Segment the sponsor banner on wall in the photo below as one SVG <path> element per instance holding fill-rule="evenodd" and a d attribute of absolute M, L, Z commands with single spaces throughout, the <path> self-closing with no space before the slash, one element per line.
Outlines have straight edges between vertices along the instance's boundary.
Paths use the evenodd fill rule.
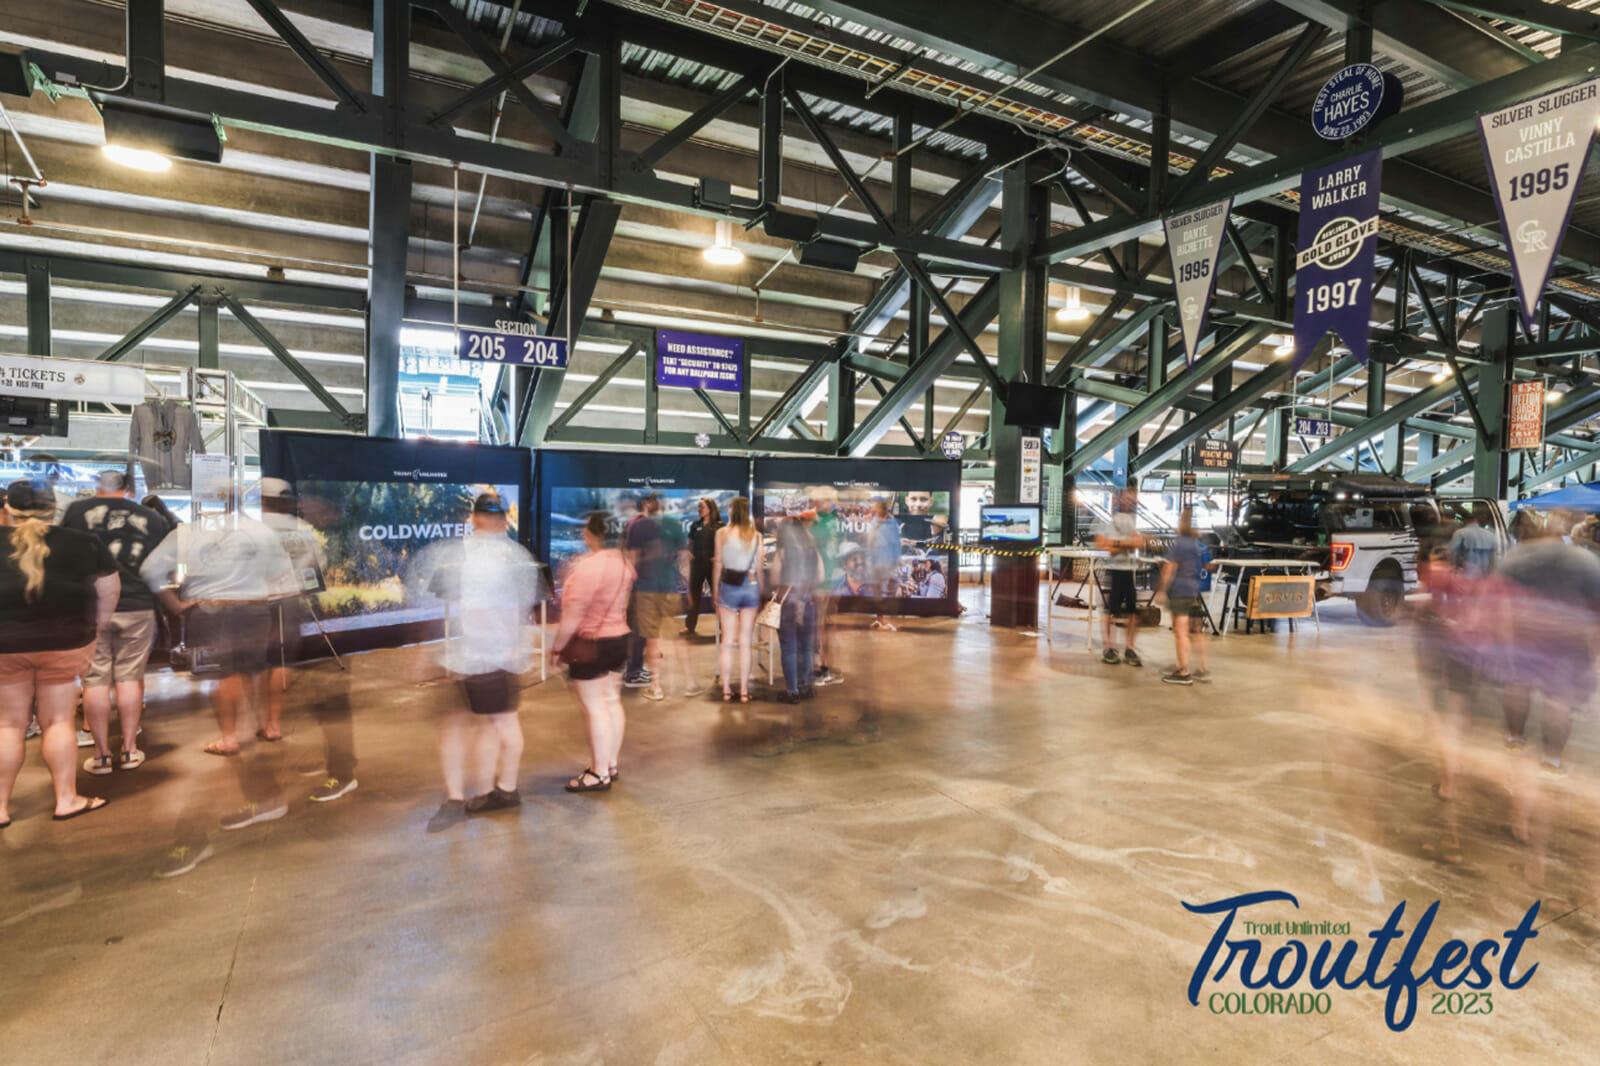
<path fill-rule="evenodd" d="M 1507 448 L 1511 450 L 1541 448 L 1543 441 L 1545 406 L 1545 387 L 1542 381 L 1514 382 L 1510 388 Z"/>
<path fill-rule="evenodd" d="M 1166 218 L 1164 225 L 1180 314 L 1180 324 L 1187 365 L 1192 366 L 1208 315 L 1216 279 L 1216 269 L 1233 201 L 1231 197 L 1201 208 Z"/>
<path fill-rule="evenodd" d="M 1295 348 L 1292 367 L 1297 371 L 1328 332 L 1335 332 L 1364 366 L 1367 361 L 1381 175 L 1381 152 L 1376 150 L 1303 174 L 1300 191 L 1299 248 L 1296 265 Z"/>
<path fill-rule="evenodd" d="M 1529 331 L 1534 328 L 1535 311 L 1569 221 L 1571 211 L 1600 116 L 1600 78 L 1479 116 L 1484 152 L 1512 265 L 1523 320 Z"/>
<path fill-rule="evenodd" d="M 678 387 L 737 392 L 741 390 L 744 364 L 744 343 L 743 339 L 664 330 L 657 330 L 657 386 Z"/>
<path fill-rule="evenodd" d="M 62 400 L 102 402 L 133 406 L 143 402 L 145 395 L 145 374 L 141 367 L 44 357 L 0 355 L 0 394 Z"/>

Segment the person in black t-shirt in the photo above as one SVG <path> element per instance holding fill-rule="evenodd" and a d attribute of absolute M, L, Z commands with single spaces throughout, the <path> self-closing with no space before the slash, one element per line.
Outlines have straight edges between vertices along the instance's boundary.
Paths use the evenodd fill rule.
<path fill-rule="evenodd" d="M 35 709 L 43 730 L 42 751 L 55 785 L 54 819 L 64 820 L 104 807 L 106 800 L 79 795 L 76 788 L 77 751 L 74 715 L 78 676 L 87 671 L 97 637 L 116 607 L 120 584 L 115 561 L 100 540 L 82 532 L 50 527 L 57 506 L 54 490 L 43 480 L 23 480 L 9 485 L 6 509 L 10 525 L 0 529 L 0 697 L 0 830 L 10 824 L 9 802 L 22 762 L 30 709 Z"/>
<path fill-rule="evenodd" d="M 137 743 L 143 703 L 146 665 L 158 631 L 154 595 L 138 573 L 145 559 L 172 529 L 162 514 L 133 502 L 126 474 L 114 470 L 101 473 L 95 496 L 70 503 L 62 519 L 61 527 L 91 533 L 101 541 L 118 564 L 122 588 L 115 612 L 99 636 L 90 670 L 83 680 L 84 715 L 95 745 L 95 752 L 83 766 L 89 774 L 106 775 L 115 767 L 129 771 L 141 765 L 145 758 Z M 113 684 L 122 732 L 122 751 L 113 759 L 109 744 L 109 725 Z"/>

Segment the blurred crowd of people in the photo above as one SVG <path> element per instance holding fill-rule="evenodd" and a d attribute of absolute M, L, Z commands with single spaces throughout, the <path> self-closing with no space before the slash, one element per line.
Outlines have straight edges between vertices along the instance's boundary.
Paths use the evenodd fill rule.
<path fill-rule="evenodd" d="M 219 821 L 231 831 L 282 818 L 289 810 L 282 742 L 285 698 L 324 562 L 319 540 L 289 483 L 263 479 L 261 520 L 244 515 L 236 499 L 190 523 L 180 522 L 157 498 L 135 503 L 125 474 L 103 473 L 94 496 L 64 506 L 44 479 L 14 482 L 0 499 L 0 831 L 11 824 L 10 801 L 30 737 L 38 735 L 55 790 L 54 819 L 69 820 L 103 809 L 108 799 L 78 791 L 79 770 L 92 778 L 138 770 L 148 758 L 140 746 L 146 670 L 158 642 L 169 647 L 172 666 L 205 679 L 218 732 L 200 750 L 236 765 L 244 805 Z M 841 682 L 834 622 L 837 602 L 841 524 L 827 494 L 767 517 L 765 533 L 755 527 L 748 498 L 733 499 L 725 521 L 715 500 L 701 499 L 694 524 L 661 513 L 660 498 L 647 494 L 626 529 L 612 531 L 604 514 L 589 515 L 583 530 L 586 551 L 568 564 L 551 648 L 586 716 L 590 764 L 565 784 L 568 792 L 605 792 L 619 779 L 625 729 L 624 684 L 654 702 L 706 694 L 691 654 L 707 592 L 718 623 L 712 699 L 748 706 L 758 651 L 772 653 L 782 720 L 755 754 L 773 756 L 827 732 L 812 703 L 819 687 Z M 523 736 L 518 711 L 521 683 L 540 648 L 536 608 L 550 597 L 545 569 L 511 534 L 507 507 L 494 492 L 483 492 L 469 503 L 470 535 L 437 543 L 423 552 L 413 575 L 446 610 L 444 637 L 416 680 L 450 679 L 461 691 L 440 722 L 439 749 L 445 799 L 430 828 L 438 830 L 467 815 L 518 807 Z M 309 799 L 331 803 L 358 788 L 348 680 L 338 660 L 295 671 L 294 707 L 308 711 L 323 732 L 322 756 L 297 769 L 324 777 Z M 900 595 L 902 528 L 881 498 L 873 502 L 864 540 L 862 578 L 850 594 L 893 599 Z M 209 833 L 199 813 L 182 819 L 168 874 L 186 872 L 210 854 Z M 868 697 L 851 740 L 867 743 L 878 735 L 876 704 Z M 926 567 L 918 577 L 925 584 L 941 574 Z M 80 743 L 94 750 L 79 764 Z M 872 625 L 894 628 L 881 614 Z"/>

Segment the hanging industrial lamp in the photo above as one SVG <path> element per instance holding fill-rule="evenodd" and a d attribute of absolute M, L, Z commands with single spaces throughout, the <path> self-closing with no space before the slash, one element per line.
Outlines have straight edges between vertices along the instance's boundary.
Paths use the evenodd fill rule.
<path fill-rule="evenodd" d="M 719 220 L 716 224 L 716 232 L 715 243 L 704 250 L 703 255 L 708 262 L 720 266 L 729 266 L 741 264 L 746 256 L 732 244 L 732 232 L 731 221 Z"/>
<path fill-rule="evenodd" d="M 1090 310 L 1082 306 L 1080 290 L 1075 286 L 1069 286 L 1066 292 L 1066 302 L 1057 312 L 1057 320 L 1064 322 L 1081 322 L 1091 317 Z"/>

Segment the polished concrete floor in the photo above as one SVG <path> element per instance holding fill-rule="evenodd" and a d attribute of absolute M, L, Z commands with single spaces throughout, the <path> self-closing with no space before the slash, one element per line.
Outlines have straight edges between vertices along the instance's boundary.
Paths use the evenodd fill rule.
<path fill-rule="evenodd" d="M 652 704 L 632 695 L 623 779 L 609 795 L 570 796 L 559 786 L 585 762 L 581 712 L 559 677 L 524 691 L 524 807 L 428 832 L 441 798 L 435 744 L 439 712 L 460 698 L 449 685 L 415 686 L 418 649 L 352 658 L 360 790 L 330 805 L 306 802 L 316 779 L 293 774 L 321 750 L 318 726 L 292 706 L 328 667 L 296 683 L 279 760 L 293 800 L 288 818 L 232 833 L 214 823 L 241 802 L 235 764 L 199 752 L 212 727 L 201 698 L 169 679 L 152 697 L 144 769 L 83 784 L 113 798 L 105 813 L 55 825 L 34 740 L 0 854 L 0 1062 L 20 1064 L 475 1064 L 1416 1063 L 1594 1063 L 1600 1043 L 1595 741 L 1591 722 L 1577 726 L 1568 780 L 1546 788 L 1529 845 L 1508 833 L 1508 787 L 1529 761 L 1509 756 L 1487 711 L 1473 725 L 1463 792 L 1449 805 L 1436 801 L 1430 723 L 1405 630 L 1368 630 L 1347 610 L 1329 610 L 1320 631 L 1230 637 L 1215 649 L 1215 683 L 1184 690 L 1160 684 L 1171 634 L 1145 633 L 1146 669 L 1101 666 L 1083 649 L 1081 623 L 1045 639 L 987 627 L 980 606 L 961 621 L 909 621 L 896 633 L 841 632 L 847 682 L 824 689 L 818 702 L 843 737 L 871 690 L 884 701 L 881 741 L 861 747 L 830 739 L 770 760 L 749 755 L 779 708 L 759 701 L 748 717 L 702 699 Z M 1432 941 L 1500 936 L 1540 899 L 1539 932 L 1522 957 L 1540 968 L 1520 991 L 1495 990 L 1492 1015 L 1436 1015 L 1426 988 L 1415 1024 L 1400 1034 L 1385 1028 L 1383 992 L 1334 990 L 1325 1016 L 1224 1016 L 1187 1003 L 1186 986 L 1216 923 L 1181 906 L 1269 888 L 1295 893 L 1301 906 L 1270 917 L 1350 922 L 1358 939 L 1406 900 L 1409 914 L 1442 900 Z M 215 853 L 185 877 L 155 877 L 170 849 L 208 839 Z M 693 651 L 705 676 L 714 652 L 706 643 Z M 1234 974 L 1206 989 L 1239 990 Z"/>

